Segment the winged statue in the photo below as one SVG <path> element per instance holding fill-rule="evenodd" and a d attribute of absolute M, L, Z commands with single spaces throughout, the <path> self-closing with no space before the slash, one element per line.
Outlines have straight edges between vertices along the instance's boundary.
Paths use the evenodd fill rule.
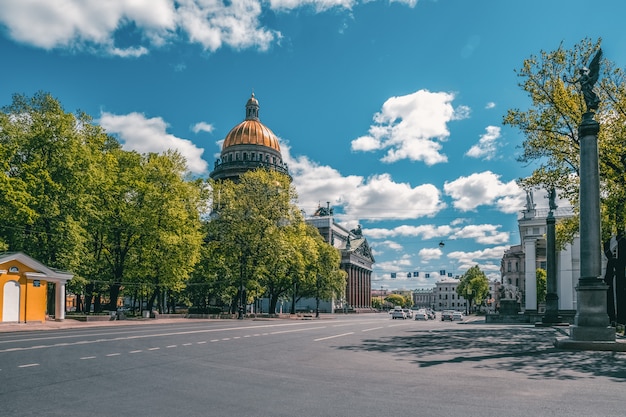
<path fill-rule="evenodd" d="M 602 55 L 602 50 L 599 49 L 589 64 L 589 67 L 585 67 L 579 70 L 580 76 L 576 82 L 580 82 L 588 113 L 589 112 L 594 111 L 598 109 L 599 103 L 600 101 L 597 95 L 593 90 L 595 84 L 599 78 L 600 68 L 600 62 Z"/>

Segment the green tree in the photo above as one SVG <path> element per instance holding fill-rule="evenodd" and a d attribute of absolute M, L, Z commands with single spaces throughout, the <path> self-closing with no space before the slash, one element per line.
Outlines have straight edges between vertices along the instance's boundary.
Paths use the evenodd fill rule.
<path fill-rule="evenodd" d="M 145 179 L 140 190 L 141 200 L 142 237 L 134 258 L 134 274 L 142 284 L 147 284 L 152 291 L 146 308 L 151 311 L 156 298 L 160 312 L 164 312 L 166 292 L 174 305 L 176 296 L 181 292 L 195 265 L 198 261 L 202 239 L 200 214 L 203 210 L 203 184 L 200 180 L 192 181 L 186 180 L 186 162 L 179 153 L 167 152 L 163 154 L 149 154 L 144 157 L 143 164 Z"/>
<path fill-rule="evenodd" d="M 536 268 L 536 279 L 537 301 L 539 304 L 545 302 L 547 294 L 547 274 L 546 270 L 541 268 Z"/>
<path fill-rule="evenodd" d="M 470 313 L 472 310 L 472 305 L 475 304 L 480 305 L 487 296 L 489 292 L 489 285 L 488 280 L 484 272 L 480 270 L 479 266 L 475 265 L 468 270 L 461 278 L 459 284 L 456 289 L 457 294 L 467 300 Z"/>
<path fill-rule="evenodd" d="M 578 127 L 586 108 L 579 83 L 573 82 L 578 77 L 578 71 L 588 63 L 600 47 L 600 40 L 594 41 L 585 39 L 568 51 L 561 45 L 552 52 L 541 51 L 539 56 L 532 56 L 524 61 L 523 66 L 517 73 L 521 80 L 519 86 L 529 94 L 532 104 L 528 110 L 510 109 L 504 118 L 504 124 L 518 128 L 525 136 L 519 161 L 525 164 L 536 163 L 537 167 L 530 177 L 519 180 L 520 185 L 527 189 L 536 187 L 548 190 L 553 187 L 557 189 L 560 197 L 569 200 L 575 211 L 578 206 L 580 139 L 578 135 Z M 601 127 L 598 138 L 603 239 L 626 228 L 626 122 L 626 88 L 623 71 L 615 67 L 613 63 L 605 59 L 601 65 L 601 75 L 595 89 L 600 99 L 600 105 L 596 113 L 596 120 L 600 121 Z M 557 224 L 557 240 L 560 245 L 571 240 L 578 229 L 578 219 L 574 218 Z"/>
<path fill-rule="evenodd" d="M 406 300 L 402 295 L 396 294 L 391 294 L 386 297 L 385 298 L 385 302 L 395 307 L 396 306 L 400 306 L 404 307 Z"/>
<path fill-rule="evenodd" d="M 256 289 L 271 291 L 270 296 L 276 299 L 289 288 L 287 284 L 290 280 L 304 275 L 304 260 L 297 249 L 297 231 L 303 222 L 301 214 L 295 203 L 296 193 L 288 177 L 275 171 L 255 170 L 243 174 L 237 181 L 211 182 L 213 209 L 216 215 L 208 222 L 207 247 L 206 257 L 217 257 L 219 263 L 212 262 L 208 265 L 211 272 L 219 274 L 218 278 L 222 283 L 222 297 L 231 299 L 231 310 L 234 310 L 237 304 L 246 304 L 254 298 Z"/>

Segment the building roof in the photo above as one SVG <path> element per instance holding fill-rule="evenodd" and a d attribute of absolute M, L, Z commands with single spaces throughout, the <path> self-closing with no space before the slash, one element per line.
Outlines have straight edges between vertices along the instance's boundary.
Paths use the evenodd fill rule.
<path fill-rule="evenodd" d="M 259 110 L 259 106 L 258 101 L 253 94 L 246 104 L 246 116 L 245 120 L 236 126 L 226 135 L 222 148 L 222 152 L 233 146 L 240 145 L 253 145 L 271 148 L 280 153 L 280 148 L 278 140 L 276 136 L 268 127 L 261 123 L 258 116 Z"/>

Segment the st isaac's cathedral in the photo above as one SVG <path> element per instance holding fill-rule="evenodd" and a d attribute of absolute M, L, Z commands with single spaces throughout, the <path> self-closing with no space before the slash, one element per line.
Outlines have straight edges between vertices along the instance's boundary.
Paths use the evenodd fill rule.
<path fill-rule="evenodd" d="M 340 299 L 328 301 L 320 305 L 320 312 L 362 312 L 371 311 L 371 282 L 372 266 L 375 261 L 367 241 L 362 234 L 360 226 L 350 231 L 335 222 L 332 207 L 318 207 L 313 216 L 306 217 L 306 221 L 316 227 L 327 242 L 341 251 L 341 267 L 347 274 L 347 282 L 345 292 Z M 209 176 L 215 180 L 235 180 L 246 171 L 261 168 L 272 169 L 289 176 L 288 167 L 283 161 L 278 140 L 274 133 L 259 121 L 259 103 L 253 93 L 246 104 L 246 116 L 244 121 L 233 127 L 224 139 L 219 160 L 215 161 L 214 169 Z M 315 300 L 300 300 L 295 307 L 300 311 L 314 310 Z"/>

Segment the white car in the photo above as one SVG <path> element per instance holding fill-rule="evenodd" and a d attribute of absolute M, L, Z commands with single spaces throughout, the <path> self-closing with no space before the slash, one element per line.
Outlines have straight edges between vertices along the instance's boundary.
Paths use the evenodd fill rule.
<path fill-rule="evenodd" d="M 408 319 L 409 318 L 413 318 L 413 311 L 409 309 L 403 309 L 403 310 L 405 313 Z"/>
<path fill-rule="evenodd" d="M 462 313 L 460 312 L 453 312 L 452 315 L 452 321 L 463 321 L 464 317 Z"/>
<path fill-rule="evenodd" d="M 415 320 L 427 320 L 430 318 L 425 310 L 419 310 L 415 312 Z"/>
<path fill-rule="evenodd" d="M 407 317 L 406 313 L 401 309 L 394 309 L 392 312 L 392 319 L 406 319 Z"/>

